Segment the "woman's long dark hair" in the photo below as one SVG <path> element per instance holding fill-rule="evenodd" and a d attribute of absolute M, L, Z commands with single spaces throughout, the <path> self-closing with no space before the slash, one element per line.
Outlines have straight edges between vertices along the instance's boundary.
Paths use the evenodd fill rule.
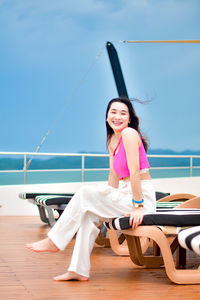
<path fill-rule="evenodd" d="M 140 134 L 145 150 L 147 151 L 148 147 L 148 144 L 146 140 L 142 135 L 140 131 L 139 124 L 139 119 L 136 114 L 131 102 L 127 97 L 118 97 L 120 98 L 115 98 L 111 100 L 108 104 L 106 112 L 106 121 L 107 139 L 107 146 L 109 145 L 111 138 L 114 132 L 112 128 L 109 125 L 107 121 L 108 112 L 113 102 L 119 102 L 125 104 L 128 108 L 129 113 L 130 117 L 130 122 L 128 126 L 134 129 Z"/>

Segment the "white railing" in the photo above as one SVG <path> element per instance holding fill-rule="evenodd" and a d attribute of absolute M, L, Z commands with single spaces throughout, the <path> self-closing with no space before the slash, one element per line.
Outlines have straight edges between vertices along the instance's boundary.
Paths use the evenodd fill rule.
<path fill-rule="evenodd" d="M 167 167 L 152 167 L 150 168 L 155 170 L 158 169 L 166 170 L 169 169 L 173 170 L 178 169 L 190 169 L 190 176 L 193 176 L 193 169 L 200 169 L 200 166 L 194 166 L 193 163 L 193 159 L 196 158 L 200 159 L 200 155 L 146 155 L 150 158 L 188 158 L 190 163 L 189 162 L 189 166 L 183 166 Z"/>
<path fill-rule="evenodd" d="M 25 152 L 0 152 L 0 156 L 23 156 L 24 158 L 24 165 L 22 170 L 0 170 L 0 173 L 24 173 L 24 184 L 28 183 L 27 182 L 27 173 L 42 172 L 73 172 L 81 172 L 81 180 L 84 181 L 86 171 L 106 171 L 110 169 L 106 168 L 85 168 L 85 157 L 107 157 L 110 155 L 106 154 L 101 154 L 75 153 L 45 153 Z M 58 157 L 81 157 L 81 168 L 67 169 L 36 169 L 38 170 L 32 169 L 28 169 L 27 166 L 27 156 L 31 157 L 32 160 L 34 156 L 43 156 L 49 157 L 47 156 Z"/>
<path fill-rule="evenodd" d="M 0 170 L 0 174 L 3 173 L 24 173 L 24 184 L 28 183 L 27 182 L 27 173 L 42 172 L 81 172 L 81 180 L 84 181 L 85 179 L 85 172 L 90 171 L 107 171 L 110 169 L 106 168 L 85 168 L 85 158 L 88 157 L 109 157 L 109 155 L 107 154 L 100 154 L 78 153 L 45 153 L 25 152 L 0 152 L 0 156 L 23 156 L 24 166 L 23 164 L 23 169 L 19 170 Z M 81 168 L 67 169 L 28 169 L 27 166 L 27 157 L 31 157 L 31 159 L 36 156 L 49 157 L 49 156 L 56 157 L 81 157 Z M 149 159 L 150 158 L 188 158 L 189 160 L 189 165 L 187 166 L 178 166 L 156 167 L 151 167 L 151 170 L 168 170 L 189 169 L 190 171 L 190 176 L 193 176 L 193 169 L 200 169 L 200 166 L 194 166 L 193 163 L 193 159 L 196 158 L 200 159 L 200 155 L 147 155 Z"/>

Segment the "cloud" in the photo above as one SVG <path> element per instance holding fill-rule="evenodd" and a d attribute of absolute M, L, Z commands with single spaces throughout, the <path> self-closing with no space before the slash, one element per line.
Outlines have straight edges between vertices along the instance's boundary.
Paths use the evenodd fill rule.
<path fill-rule="evenodd" d="M 0 1 L 0 16 L 2 25 L 6 25 L 7 31 L 12 37 L 17 33 L 26 35 L 26 38 L 32 38 L 36 35 L 37 38 L 44 37 L 44 34 L 52 37 L 57 28 L 59 34 L 57 37 L 61 36 L 62 32 L 68 29 L 68 35 L 69 39 L 78 35 L 84 29 L 84 24 L 81 22 L 82 18 L 100 14 L 104 7 L 103 3 L 100 1 L 91 0 L 77 1 L 66 1 L 62 0 L 57 2 L 53 0 L 34 1 L 26 0 L 16 1 Z M 55 35 L 53 39 L 57 39 Z M 6 27 L 3 26 L 2 30 Z"/>
<path fill-rule="evenodd" d="M 1 0 L 0 3 L 1 7 L 5 9 L 13 10 L 17 13 L 29 12 L 29 16 L 37 14 L 44 15 L 51 12 L 55 13 L 59 13 L 63 14 L 68 13 L 74 14 L 72 13 L 81 13 L 79 14 L 88 13 L 92 13 L 99 12 L 102 8 L 104 6 L 102 1 L 88 0 L 80 1 L 82 0 L 77 0 L 71 1 L 67 0 L 58 0 L 60 1 L 48 0 L 37 1 L 29 0 L 20 0 L 22 1 L 14 0 Z"/>

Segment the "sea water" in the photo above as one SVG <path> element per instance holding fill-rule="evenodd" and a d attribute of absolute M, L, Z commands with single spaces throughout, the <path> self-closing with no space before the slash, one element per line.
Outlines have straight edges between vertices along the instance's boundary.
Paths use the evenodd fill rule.
<path fill-rule="evenodd" d="M 94 181 L 106 181 L 108 178 L 108 171 L 84 171 L 84 178 L 81 171 L 64 171 L 48 172 L 36 172 L 30 173 L 32 172 L 26 174 L 26 184 L 36 184 L 53 183 L 76 182 L 87 181 L 85 182 Z M 187 177 L 191 176 L 190 169 L 184 169 L 162 170 L 157 170 L 151 169 L 150 172 L 152 178 L 164 178 L 183 177 Z M 24 172 L 20 173 L 0 173 L 0 185 L 17 185 L 24 184 Z M 200 169 L 193 169 L 192 176 L 200 176 Z"/>

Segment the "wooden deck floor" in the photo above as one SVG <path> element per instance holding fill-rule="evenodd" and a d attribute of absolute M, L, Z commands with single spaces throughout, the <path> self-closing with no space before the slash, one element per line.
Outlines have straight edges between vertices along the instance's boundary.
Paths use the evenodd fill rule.
<path fill-rule="evenodd" d="M 157 300 L 167 299 L 171 300 L 178 299 L 200 299 L 200 285 L 185 285 L 181 286 L 171 283 L 167 277 L 164 270 L 156 270 L 134 269 L 129 257 L 120 257 L 115 255 L 111 249 L 107 249 L 96 246 L 92 252 L 91 261 L 92 267 L 90 281 L 86 282 L 54 282 L 51 277 L 65 272 L 67 266 L 70 260 L 73 245 L 73 241 L 64 252 L 35 254 L 24 247 L 25 243 L 37 240 L 43 238 L 48 230 L 47 226 L 43 225 L 38 217 L 4 217 L 0 216 L 0 237 L 1 241 L 0 248 L 0 299 L 40 300 L 67 299 L 87 300 L 131 299 L 142 300 L 146 299 Z"/>

